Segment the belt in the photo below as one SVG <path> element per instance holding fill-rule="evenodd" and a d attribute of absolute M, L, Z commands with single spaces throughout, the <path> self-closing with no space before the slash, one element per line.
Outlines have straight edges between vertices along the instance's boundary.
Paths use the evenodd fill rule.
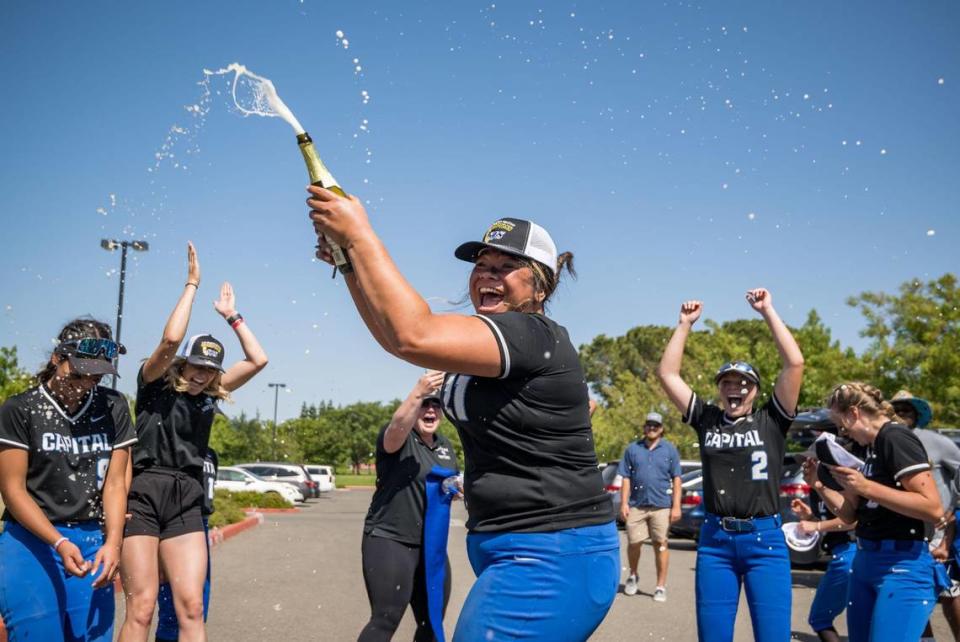
<path fill-rule="evenodd" d="M 857 539 L 857 546 L 858 550 L 871 551 L 911 551 L 920 546 L 927 547 L 927 543 L 921 540 L 894 540 L 890 539 L 884 540 L 874 540 L 861 537 Z"/>
<path fill-rule="evenodd" d="M 707 514 L 705 520 L 712 523 L 727 532 L 738 533 L 746 533 L 758 531 L 775 530 L 780 528 L 782 524 L 782 519 L 780 515 L 765 516 L 746 518 L 740 518 Z"/>

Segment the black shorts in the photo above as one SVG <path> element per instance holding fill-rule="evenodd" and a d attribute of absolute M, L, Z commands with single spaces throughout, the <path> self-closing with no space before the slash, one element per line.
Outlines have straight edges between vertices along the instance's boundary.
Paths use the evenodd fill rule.
<path fill-rule="evenodd" d="M 204 531 L 202 508 L 204 494 L 199 480 L 184 472 L 165 469 L 146 469 L 133 476 L 126 511 L 132 515 L 125 528 L 124 537 L 143 535 L 157 537 L 162 540 L 190 533 Z"/>

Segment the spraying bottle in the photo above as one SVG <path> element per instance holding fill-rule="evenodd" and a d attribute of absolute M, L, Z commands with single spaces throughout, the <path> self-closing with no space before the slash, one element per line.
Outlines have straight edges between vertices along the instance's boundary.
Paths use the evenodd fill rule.
<path fill-rule="evenodd" d="M 306 164 L 312 185 L 325 188 L 345 197 L 346 194 L 326 167 L 317 153 L 310 135 L 305 132 L 297 134 L 297 142 Z M 354 270 L 342 247 L 330 241 L 331 250 L 336 266 L 342 274 L 349 274 Z"/>

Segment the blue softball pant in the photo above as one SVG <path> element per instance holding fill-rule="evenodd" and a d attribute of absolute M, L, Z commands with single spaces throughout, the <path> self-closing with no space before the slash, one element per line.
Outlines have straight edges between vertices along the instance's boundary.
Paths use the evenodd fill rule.
<path fill-rule="evenodd" d="M 463 606 L 453 638 L 454 642 L 499 642 L 525 640 L 531 641 L 580 642 L 586 641 L 603 619 L 615 599 L 620 574 L 619 541 L 615 522 L 600 525 L 536 533 L 472 533 L 467 536 L 467 553 L 477 578 Z"/>
<path fill-rule="evenodd" d="M 158 596 L 158 621 L 156 635 L 156 641 L 175 641 L 179 639 L 179 627 L 174 605 L 172 591 L 169 583 L 165 582 L 160 585 Z M 203 516 L 203 522 L 207 545 L 208 561 L 206 575 L 203 590 L 203 618 L 206 622 L 209 607 L 211 580 L 211 567 L 209 539 L 208 516 Z"/>
<path fill-rule="evenodd" d="M 7 629 L 10 642 L 31 641 L 56 642 L 108 642 L 112 640 L 115 608 L 113 582 L 101 589 L 93 589 L 94 576 L 78 577 L 66 573 L 60 556 L 46 543 L 18 523 L 8 521 L 0 538 L 0 613 Z M 54 525 L 60 533 L 79 548 L 85 560 L 92 562 L 105 540 L 99 522 L 91 521 L 68 525 Z"/>
<path fill-rule="evenodd" d="M 755 641 L 760 642 L 786 642 L 791 637 L 791 613 L 792 591 L 789 554 L 781 528 L 780 515 L 752 519 L 755 530 L 748 532 L 732 532 L 722 529 L 720 516 L 708 514 L 701 528 L 696 565 L 695 584 L 698 639 L 702 642 L 732 642 L 741 586 L 745 584 Z"/>
<path fill-rule="evenodd" d="M 859 539 L 857 546 L 857 553 L 854 559 L 848 597 L 847 617 L 849 642 L 899 642 L 919 639 L 937 602 L 942 583 L 926 541 L 869 540 Z"/>
<path fill-rule="evenodd" d="M 833 627 L 833 622 L 844 610 L 847 606 L 848 592 L 852 565 L 856 552 L 856 545 L 852 542 L 844 542 L 834 545 L 830 552 L 832 556 L 828 564 L 825 572 L 818 585 L 808 618 L 808 622 L 815 633 Z"/>

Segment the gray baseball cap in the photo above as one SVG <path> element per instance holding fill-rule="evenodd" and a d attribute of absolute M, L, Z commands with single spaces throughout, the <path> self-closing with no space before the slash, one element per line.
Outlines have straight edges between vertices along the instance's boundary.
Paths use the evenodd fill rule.
<path fill-rule="evenodd" d="M 646 415 L 646 423 L 655 423 L 661 425 L 663 424 L 663 418 L 661 414 L 656 412 L 651 412 Z"/>

